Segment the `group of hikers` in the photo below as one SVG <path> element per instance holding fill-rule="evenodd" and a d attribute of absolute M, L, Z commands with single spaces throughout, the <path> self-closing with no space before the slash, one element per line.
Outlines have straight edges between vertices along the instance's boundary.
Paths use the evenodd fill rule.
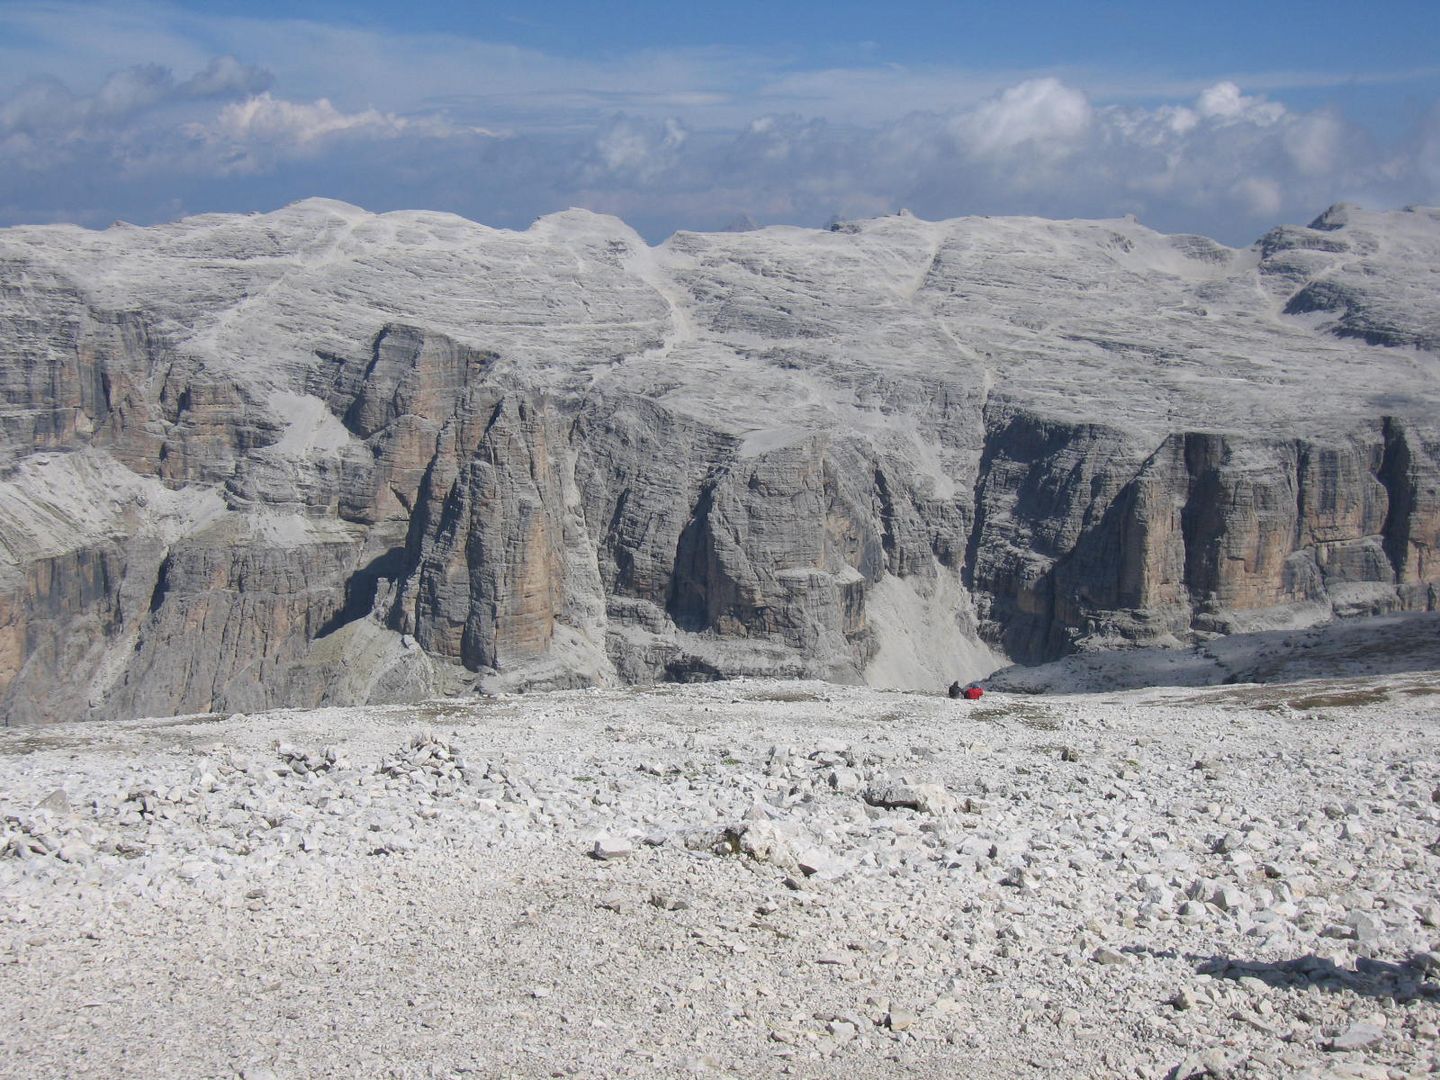
<path fill-rule="evenodd" d="M 972 683 L 964 688 L 958 680 L 951 684 L 948 690 L 948 694 L 951 699 L 977 700 L 983 696 L 984 690 L 976 683 Z"/>

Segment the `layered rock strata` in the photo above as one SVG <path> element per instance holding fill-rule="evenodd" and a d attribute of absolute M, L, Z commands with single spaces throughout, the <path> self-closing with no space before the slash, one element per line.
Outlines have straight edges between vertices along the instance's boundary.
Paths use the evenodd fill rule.
<path fill-rule="evenodd" d="M 1440 211 L 1333 208 L 1307 228 L 1279 227 L 1247 250 L 1155 233 L 1134 222 L 884 218 L 824 231 L 776 228 L 741 234 L 678 234 L 654 249 L 615 219 L 571 211 L 510 234 L 437 213 L 371 214 L 314 199 L 265 216 L 208 216 L 148 229 L 23 228 L 0 231 L 0 711 L 12 722 L 401 700 L 480 687 L 564 686 L 765 673 L 924 687 L 1095 647 L 1186 643 L 1220 633 L 1436 607 L 1440 569 L 1440 305 L 1428 280 L 1440 267 Z"/>

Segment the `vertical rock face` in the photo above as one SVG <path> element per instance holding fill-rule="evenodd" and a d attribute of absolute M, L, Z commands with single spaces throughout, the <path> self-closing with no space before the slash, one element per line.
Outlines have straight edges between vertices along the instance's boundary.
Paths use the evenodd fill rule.
<path fill-rule="evenodd" d="M 970 587 L 982 597 L 980 609 L 988 629 L 1011 656 L 1023 660 L 1051 655 L 1063 647 L 1061 633 L 1068 624 L 1060 604 L 1084 605 L 1088 586 L 1098 584 L 1117 568 L 1106 564 L 1117 554 L 1110 539 L 1092 556 L 1103 565 L 1083 567 L 1069 590 L 1058 589 L 1064 565 L 1083 542 L 1092 547 L 1108 506 L 1136 467 L 1135 450 L 1121 432 L 1096 425 L 1078 425 L 1043 419 L 1008 407 L 997 411 L 986 440 L 976 492 L 976 518 L 967 553 Z M 1119 599 L 1112 591 L 1103 608 L 1113 608 Z M 1148 559 L 1148 549 L 1134 554 Z"/>
<path fill-rule="evenodd" d="M 566 608 L 566 540 L 567 523 L 574 532 L 573 516 L 566 513 L 564 485 L 557 467 L 564 461 L 563 432 L 555 432 L 543 405 L 502 395 L 489 406 L 488 415 L 459 421 L 440 435 L 437 453 L 424 482 L 410 537 L 413 562 L 403 583 L 398 614 L 401 626 L 414 634 L 427 651 L 459 660 L 471 670 L 508 665 L 542 656 L 554 638 L 556 619 Z"/>
<path fill-rule="evenodd" d="M 87 685 L 64 678 L 64 673 L 94 667 L 97 655 L 119 634 L 124 618 L 121 589 L 128 567 L 122 551 L 112 544 L 81 548 L 31 562 L 20 586 L 0 599 L 0 686 L 5 686 L 17 712 L 42 714 L 56 708 L 82 712 L 88 708 Z M 43 678 L 21 678 L 27 671 L 43 673 Z"/>
<path fill-rule="evenodd" d="M 258 709 L 271 703 L 271 681 L 284 679 L 289 666 L 301 659 L 344 603 L 343 582 L 357 558 L 360 537 L 328 529 L 313 535 L 256 536 L 242 522 L 224 518 L 209 528 L 175 543 L 158 569 L 146 616 L 123 675 L 108 697 L 112 709 L 125 714 L 150 715 Z"/>
<path fill-rule="evenodd" d="M 928 687 L 1082 649 L 1185 642 L 1216 633 L 1437 606 L 1440 525 L 1440 309 L 1423 276 L 1440 266 L 1440 213 L 1331 210 L 1309 228 L 1281 227 L 1244 252 L 1123 222 L 883 219 L 822 232 L 786 229 L 676 238 L 653 250 L 617 221 L 572 211 L 511 235 L 442 215 L 375 215 L 315 200 L 260 219 L 203 218 L 147 230 L 18 229 L 0 235 L 0 710 L 10 722 L 405 699 L 488 686 L 566 686 L 757 673 Z"/>
<path fill-rule="evenodd" d="M 1029 662 L 1053 658 L 1072 648 L 1124 642 L 1171 642 L 1193 631 L 1225 633 L 1262 627 L 1275 618 L 1373 614 L 1402 610 L 1434 610 L 1434 496 L 1440 481 L 1440 458 L 1429 445 L 1412 454 L 1413 440 L 1392 420 L 1352 434 L 1336 445 L 1193 433 L 1170 436 L 1141 463 L 1131 460 L 1118 433 L 1077 430 L 1061 443 L 1049 428 L 1021 442 L 1042 452 L 1026 462 L 1004 449 L 1016 435 L 1008 425 L 980 489 L 975 584 L 1010 655 Z M 998 511 L 1003 524 L 992 531 L 987 515 Z"/>
<path fill-rule="evenodd" d="M 1388 497 L 1381 544 L 1397 581 L 1400 602 L 1406 609 L 1436 609 L 1436 595 L 1440 582 L 1440 562 L 1436 562 L 1440 546 L 1440 439 L 1416 436 L 1394 420 L 1386 421 L 1384 453 L 1379 474 Z"/>

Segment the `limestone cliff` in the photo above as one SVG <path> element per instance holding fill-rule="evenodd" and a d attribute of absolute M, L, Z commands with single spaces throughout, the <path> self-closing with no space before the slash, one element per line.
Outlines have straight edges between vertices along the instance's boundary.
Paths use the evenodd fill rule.
<path fill-rule="evenodd" d="M 1440 578 L 1440 304 L 1440 211 L 1331 209 L 1309 227 L 1277 227 L 1247 250 L 1153 232 L 1133 222 L 886 218 L 832 228 L 679 235 L 652 249 L 619 221 L 572 210 L 511 234 L 438 213 L 374 214 L 314 199 L 265 216 L 207 216 L 149 229 L 45 227 L 0 230 L 0 708 L 8 722 L 395 700 L 494 686 L 563 686 L 765 673 L 926 687 L 1086 649 L 1187 642 L 1229 632 L 1436 607 Z"/>

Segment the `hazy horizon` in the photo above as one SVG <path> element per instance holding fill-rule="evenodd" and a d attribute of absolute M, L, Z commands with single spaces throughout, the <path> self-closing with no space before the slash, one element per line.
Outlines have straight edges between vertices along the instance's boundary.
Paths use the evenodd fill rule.
<path fill-rule="evenodd" d="M 1137 218 L 1160 231 L 1200 233 L 1244 245 L 1276 222 L 1304 222 L 1339 200 L 1381 209 L 1440 200 L 1440 8 L 1414 1 L 1389 4 L 1385 18 L 1356 19 L 1346 3 L 1213 4 L 1202 11 L 1112 3 L 1077 9 L 1052 1 L 997 12 L 986 5 L 912 4 L 882 14 L 861 3 L 676 7 L 644 1 L 607 13 L 577 2 L 454 11 L 442 4 L 310 3 L 303 19 L 270 0 L 258 3 L 6 4 L 0 20 L 0 223 L 148 224 L 206 211 L 267 211 L 312 195 L 341 199 L 372 210 L 434 209 L 513 229 L 572 205 L 622 217 L 653 242 L 678 229 L 718 230 L 738 218 L 805 226 L 908 209 L 928 219 L 975 214 Z"/>

